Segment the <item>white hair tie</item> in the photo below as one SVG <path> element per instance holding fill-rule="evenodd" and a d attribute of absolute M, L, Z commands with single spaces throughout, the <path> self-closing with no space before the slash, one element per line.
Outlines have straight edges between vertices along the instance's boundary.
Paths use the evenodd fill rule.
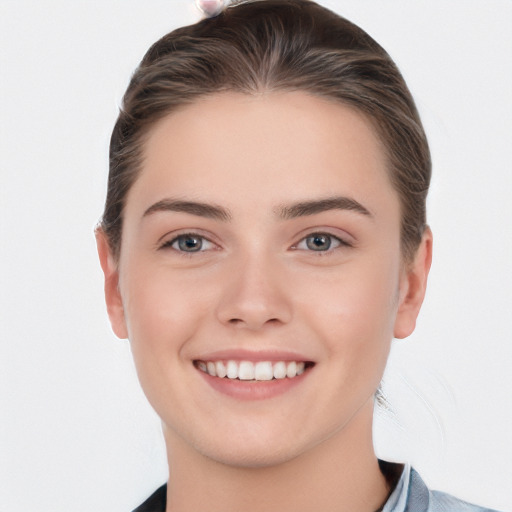
<path fill-rule="evenodd" d="M 211 17 L 218 15 L 222 10 L 230 4 L 230 0 L 195 0 L 195 3 L 198 9 L 203 12 L 206 16 Z"/>

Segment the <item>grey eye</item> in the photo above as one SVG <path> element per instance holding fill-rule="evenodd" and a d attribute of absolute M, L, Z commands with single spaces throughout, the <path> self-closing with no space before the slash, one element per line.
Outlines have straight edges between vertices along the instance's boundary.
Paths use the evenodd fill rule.
<path fill-rule="evenodd" d="M 325 234 L 314 234 L 307 237 L 305 240 L 307 248 L 314 251 L 326 251 L 331 248 L 332 240 L 332 236 Z"/>
<path fill-rule="evenodd" d="M 203 238 L 198 236 L 190 235 L 181 235 L 174 241 L 173 246 L 176 249 L 185 252 L 196 252 L 200 251 L 203 247 Z"/>
<path fill-rule="evenodd" d="M 170 249 L 178 253 L 187 254 L 200 253 L 215 249 L 215 244 L 203 236 L 195 233 L 184 233 L 163 243 L 159 249 L 163 250 Z"/>

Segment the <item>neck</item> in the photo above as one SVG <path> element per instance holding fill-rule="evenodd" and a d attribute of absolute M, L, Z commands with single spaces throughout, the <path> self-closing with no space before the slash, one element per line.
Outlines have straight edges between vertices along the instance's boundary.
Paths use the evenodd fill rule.
<path fill-rule="evenodd" d="M 197 452 L 164 427 L 170 471 L 166 512 L 195 512 L 200 509 L 212 512 L 222 512 L 240 510 L 247 512 L 260 512 L 277 509 L 283 512 L 308 512 L 316 510 L 362 512 L 374 512 L 382 506 L 389 493 L 389 488 L 381 472 L 373 449 L 372 430 L 373 404 L 371 400 L 341 431 L 300 455 L 279 465 L 263 467 L 245 467 L 222 464 Z"/>

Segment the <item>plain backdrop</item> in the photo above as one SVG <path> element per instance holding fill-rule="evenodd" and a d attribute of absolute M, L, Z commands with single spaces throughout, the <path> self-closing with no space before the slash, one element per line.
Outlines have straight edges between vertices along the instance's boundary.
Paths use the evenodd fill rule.
<path fill-rule="evenodd" d="M 192 0 L 27 1 L 0 0 L 0 113 L 1 183 L 0 252 L 0 510 L 12 512 L 128 512 L 166 479 L 167 471 L 159 423 L 140 390 L 132 363 L 128 342 L 117 340 L 110 329 L 104 307 L 101 275 L 92 231 L 102 211 L 106 185 L 108 140 L 128 78 L 149 45 L 171 29 L 200 19 Z M 430 486 L 497 509 L 512 510 L 512 79 L 512 0 L 362 0 L 321 2 L 359 24 L 388 50 L 403 72 L 422 114 L 433 154 L 434 176 L 429 202 L 429 220 L 435 236 L 435 253 L 428 293 L 416 332 L 407 340 L 395 341 L 384 384 L 390 407 L 378 412 L 374 431 L 379 456 L 413 463 Z"/>

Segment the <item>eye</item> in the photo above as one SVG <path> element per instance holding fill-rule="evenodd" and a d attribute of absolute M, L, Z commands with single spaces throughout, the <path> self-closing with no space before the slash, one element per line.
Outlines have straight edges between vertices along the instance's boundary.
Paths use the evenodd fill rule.
<path fill-rule="evenodd" d="M 301 240 L 294 248 L 296 249 L 313 251 L 318 252 L 326 252 L 328 251 L 344 245 L 348 246 L 349 244 L 335 236 L 327 233 L 312 233 L 306 237 Z"/>
<path fill-rule="evenodd" d="M 199 252 L 212 249 L 214 244 L 202 236 L 190 233 L 191 234 L 182 234 L 167 242 L 162 245 L 162 248 L 170 247 L 175 250 L 180 252 L 189 253 Z"/>

